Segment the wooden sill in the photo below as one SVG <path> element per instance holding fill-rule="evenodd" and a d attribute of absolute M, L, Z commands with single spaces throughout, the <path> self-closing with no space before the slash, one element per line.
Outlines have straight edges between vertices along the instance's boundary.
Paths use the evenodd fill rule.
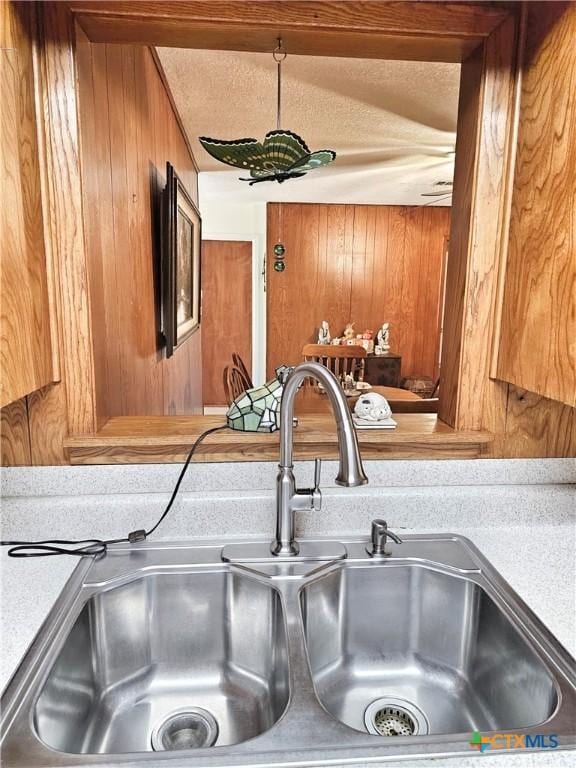
<path fill-rule="evenodd" d="M 97 434 L 70 437 L 64 442 L 72 464 L 109 464 L 182 462 L 186 457 L 192 443 L 206 429 L 223 423 L 222 416 L 159 417 L 118 417 L 110 419 Z M 435 414 L 399 414 L 394 416 L 399 426 L 394 430 L 358 430 L 358 437 L 363 459 L 423 459 L 478 458 L 494 437 L 489 433 L 481 431 L 456 431 L 438 419 Z M 199 447 L 194 459 L 200 461 L 277 461 L 279 434 L 247 433 L 226 430 L 209 436 Z M 325 458 L 335 460 L 338 456 L 335 422 L 330 415 L 304 415 L 299 417 L 299 426 L 294 432 L 294 452 L 297 459 Z"/>

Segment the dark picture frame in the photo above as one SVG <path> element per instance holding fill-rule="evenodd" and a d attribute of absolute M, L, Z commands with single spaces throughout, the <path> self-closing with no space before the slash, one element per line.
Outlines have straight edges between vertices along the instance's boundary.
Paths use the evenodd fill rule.
<path fill-rule="evenodd" d="M 166 357 L 171 357 L 175 349 L 184 343 L 200 326 L 201 292 L 201 229 L 202 225 L 200 213 L 172 165 L 167 161 L 166 168 L 166 185 L 162 194 L 161 217 L 161 283 L 162 331 L 165 343 Z"/>

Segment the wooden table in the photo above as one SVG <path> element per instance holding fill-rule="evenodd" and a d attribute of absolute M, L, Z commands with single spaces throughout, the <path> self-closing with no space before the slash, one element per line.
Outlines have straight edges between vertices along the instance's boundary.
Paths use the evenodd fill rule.
<path fill-rule="evenodd" d="M 331 412 L 331 407 L 326 394 L 318 391 L 315 386 L 311 386 L 307 383 L 298 394 L 295 403 L 295 415 L 307 413 L 316 413 L 321 414 Z M 416 394 L 404 389 L 392 387 L 380 386 L 374 386 L 366 392 L 374 392 L 383 395 L 388 401 L 393 411 L 395 403 L 410 401 L 418 401 L 423 400 Z M 352 410 L 357 398 L 351 397 L 347 399 Z M 359 392 L 358 395 L 365 394 L 364 392 Z"/>

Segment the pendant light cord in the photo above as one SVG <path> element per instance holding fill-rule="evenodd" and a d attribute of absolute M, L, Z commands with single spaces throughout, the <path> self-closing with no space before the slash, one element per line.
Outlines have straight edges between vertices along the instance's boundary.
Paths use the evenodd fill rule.
<path fill-rule="evenodd" d="M 273 52 L 273 57 L 277 64 L 277 130 L 281 130 L 281 86 L 282 80 L 281 65 L 287 55 L 282 43 L 282 38 L 278 36 L 277 40 L 278 44 L 276 48 Z"/>
<path fill-rule="evenodd" d="M 281 124 L 281 60 L 277 64 L 277 130 L 280 130 Z"/>

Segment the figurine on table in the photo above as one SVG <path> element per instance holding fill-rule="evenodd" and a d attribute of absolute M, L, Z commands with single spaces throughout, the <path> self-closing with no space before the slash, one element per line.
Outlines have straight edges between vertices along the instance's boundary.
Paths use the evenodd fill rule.
<path fill-rule="evenodd" d="M 346 393 L 352 393 L 356 391 L 356 383 L 353 376 L 349 374 L 344 375 L 343 388 Z"/>
<path fill-rule="evenodd" d="M 352 342 L 355 338 L 354 323 L 348 323 L 344 331 L 343 335 L 347 343 Z"/>
<path fill-rule="evenodd" d="M 378 331 L 377 336 L 377 342 L 375 352 L 378 355 L 382 355 L 388 353 L 390 349 L 390 345 L 389 341 L 390 333 L 389 323 L 385 322 Z"/>
<path fill-rule="evenodd" d="M 377 393 L 370 392 L 361 396 L 357 401 L 354 408 L 354 412 L 357 417 L 366 422 L 381 422 L 386 421 L 391 418 L 392 412 L 389 404 L 385 397 Z"/>
<path fill-rule="evenodd" d="M 331 344 L 331 338 L 329 326 L 328 322 L 324 320 L 321 323 L 318 334 L 318 344 L 323 345 L 327 345 Z"/>

